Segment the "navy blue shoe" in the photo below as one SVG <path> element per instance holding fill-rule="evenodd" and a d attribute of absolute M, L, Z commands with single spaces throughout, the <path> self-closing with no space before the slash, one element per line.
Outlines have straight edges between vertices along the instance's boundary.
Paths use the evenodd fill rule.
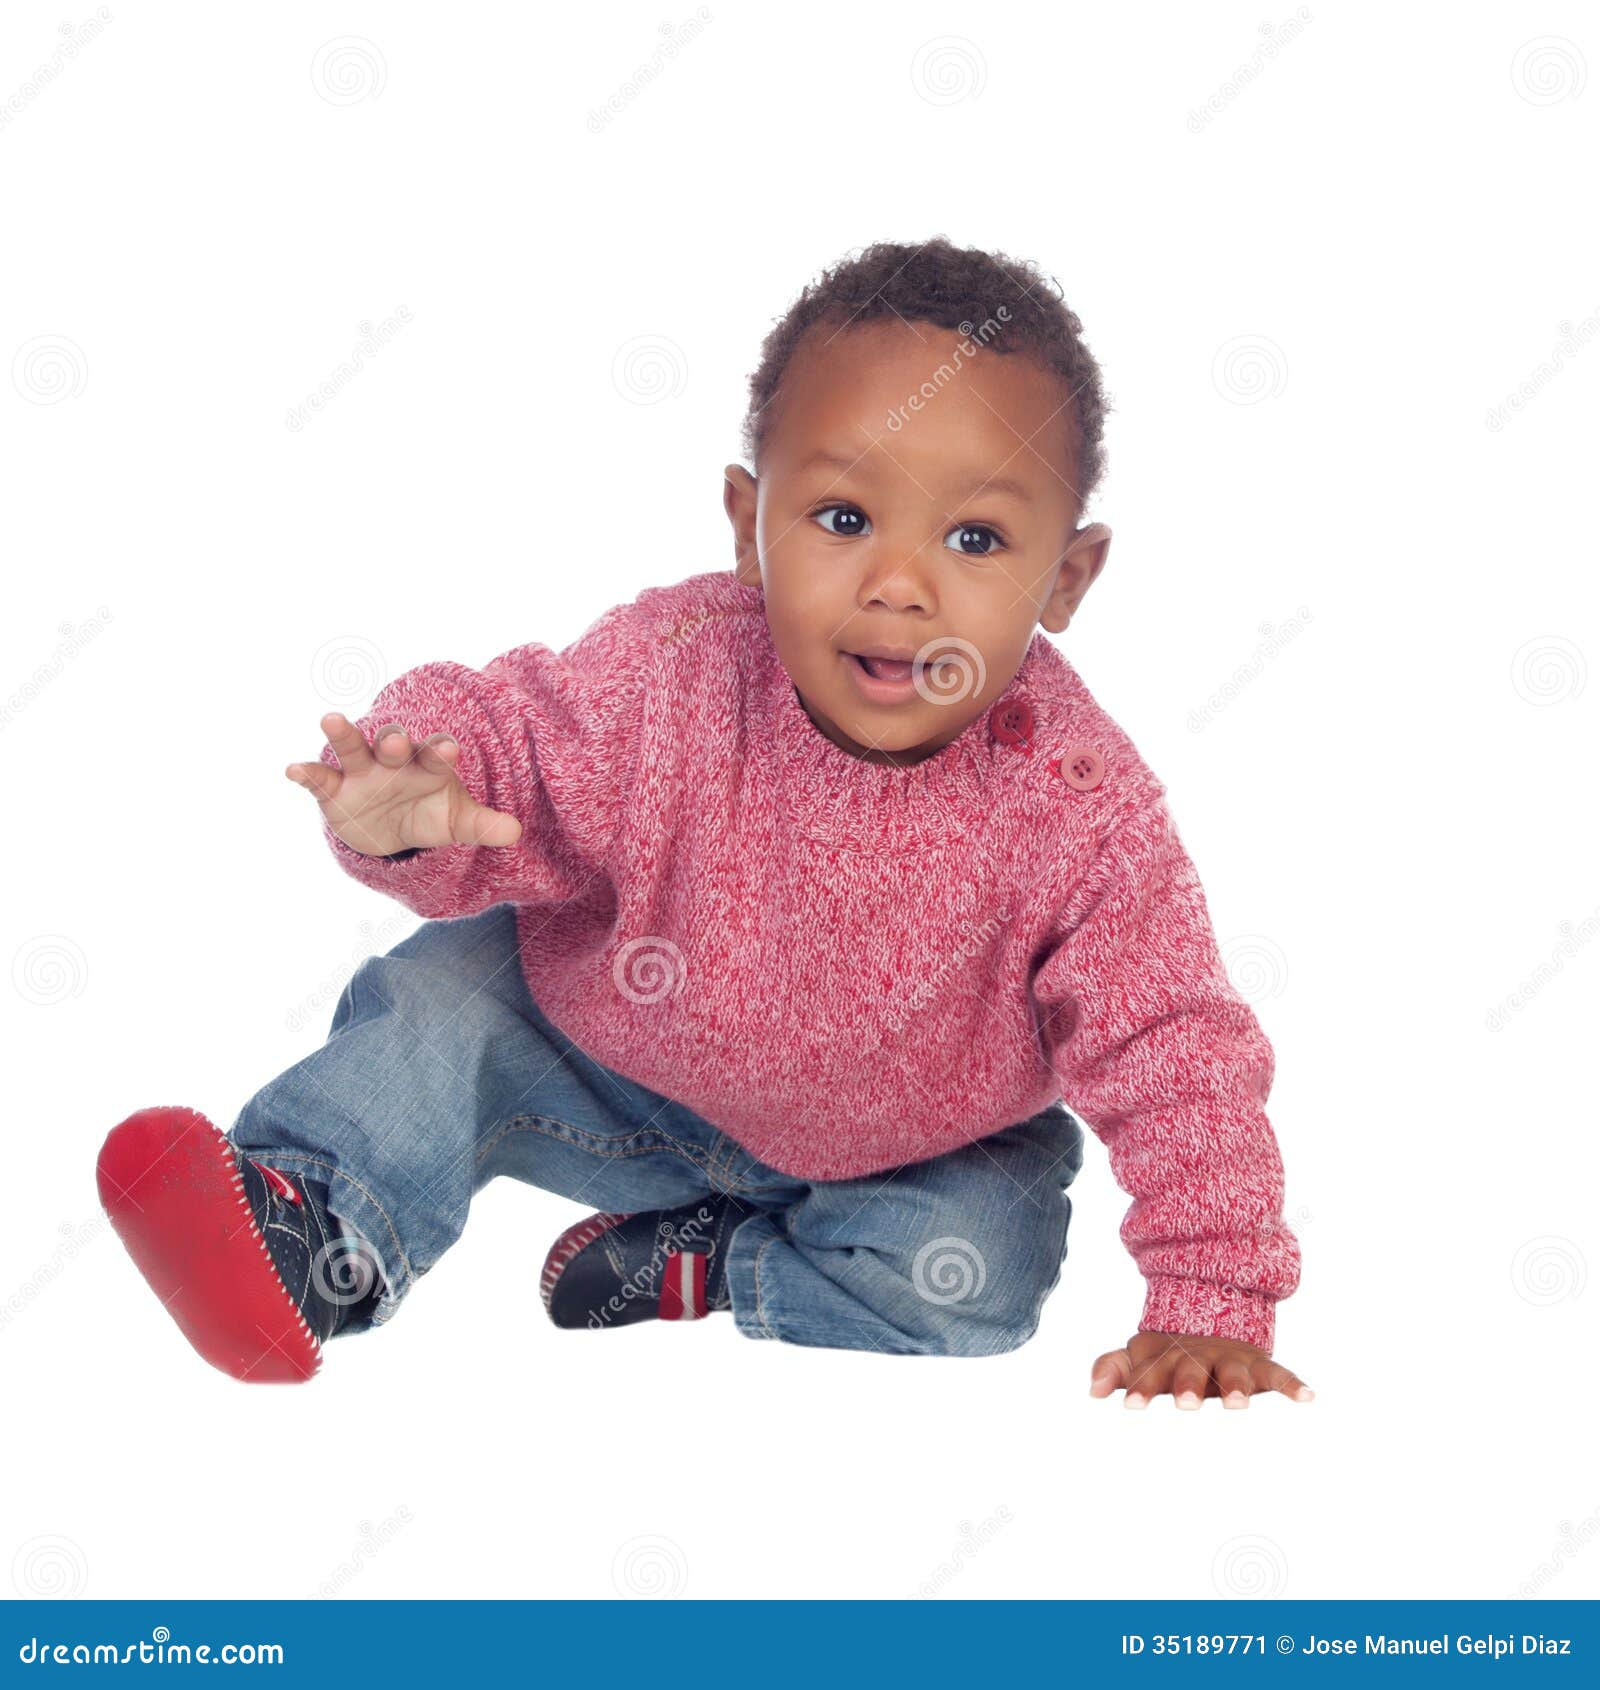
<path fill-rule="evenodd" d="M 714 1194 L 680 1208 L 624 1214 L 599 1212 L 565 1230 L 553 1244 L 542 1270 L 540 1289 L 549 1318 L 559 1327 L 601 1329 L 652 1319 L 691 1320 L 731 1307 L 726 1286 L 726 1254 L 733 1232 L 755 1209 L 730 1195 Z"/>
<path fill-rule="evenodd" d="M 236 1148 L 244 1195 L 276 1271 L 320 1345 L 350 1325 L 368 1325 L 382 1285 L 374 1260 L 328 1213 L 329 1189 L 325 1182 L 285 1172 Z"/>

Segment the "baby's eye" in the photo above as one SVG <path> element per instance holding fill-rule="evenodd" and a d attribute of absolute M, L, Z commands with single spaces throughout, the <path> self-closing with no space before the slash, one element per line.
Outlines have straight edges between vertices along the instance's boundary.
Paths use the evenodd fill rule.
<path fill-rule="evenodd" d="M 996 530 L 984 524 L 972 524 L 955 528 L 946 539 L 946 547 L 973 556 L 989 556 L 993 549 L 1004 548 L 1004 540 Z"/>
<path fill-rule="evenodd" d="M 837 504 L 826 507 L 814 513 L 813 518 L 829 532 L 844 537 L 858 537 L 869 530 L 868 520 L 858 508 L 845 504 Z M 829 517 L 839 517 L 842 526 L 834 526 L 828 521 Z"/>

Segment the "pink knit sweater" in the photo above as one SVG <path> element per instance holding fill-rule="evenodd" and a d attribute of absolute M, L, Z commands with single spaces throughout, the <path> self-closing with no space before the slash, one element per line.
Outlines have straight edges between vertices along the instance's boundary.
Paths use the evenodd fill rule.
<path fill-rule="evenodd" d="M 1113 1176 L 1133 1200 L 1121 1232 L 1147 1282 L 1142 1329 L 1237 1338 L 1271 1351 L 1275 1302 L 1298 1284 L 1299 1246 L 1283 1220 L 1281 1156 L 1264 1108 L 1275 1066 L 1269 1042 L 1222 967 L 1201 886 L 1156 778 L 1052 642 L 1038 632 L 1000 702 L 929 759 L 901 768 L 856 759 L 813 726 L 775 651 L 759 589 L 711 571 L 611 608 L 563 653 L 532 642 L 476 671 L 448 661 L 423 665 L 389 683 L 359 725 L 367 733 L 396 720 L 415 738 L 446 730 L 460 742 L 459 773 L 476 799 L 523 822 L 514 848 L 441 847 L 401 860 L 366 858 L 327 834 L 347 871 L 425 918 L 463 917 L 500 902 L 515 902 L 527 982 L 544 1015 L 594 1059 L 693 1109 L 772 1167 L 810 1181 L 865 1176 L 946 1152 L 1034 1115 L 1059 1096 L 1107 1144 Z"/>

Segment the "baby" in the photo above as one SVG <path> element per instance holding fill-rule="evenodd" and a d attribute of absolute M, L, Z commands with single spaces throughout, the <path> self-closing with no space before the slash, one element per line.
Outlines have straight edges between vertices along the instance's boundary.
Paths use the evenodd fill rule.
<path fill-rule="evenodd" d="M 989 1355 L 1025 1343 L 1061 1273 L 1086 1124 L 1132 1202 L 1121 1233 L 1147 1283 L 1138 1333 L 1093 1363 L 1090 1394 L 1244 1407 L 1256 1392 L 1313 1393 L 1272 1357 L 1275 1304 L 1298 1284 L 1299 1246 L 1282 1218 L 1283 1166 L 1264 1106 L 1274 1070 L 1272 1048 L 1222 966 L 1202 889 L 1157 779 L 1054 643 L 1105 566 L 1111 532 L 1079 519 L 1102 473 L 1103 391 L 1078 318 L 1033 266 L 938 241 L 870 247 L 809 286 L 768 336 L 752 385 L 742 464 L 724 472 L 735 563 L 613 606 L 563 652 L 526 643 L 479 669 L 431 662 L 393 680 L 359 722 L 326 715 L 322 758 L 286 770 L 317 799 L 332 853 L 350 875 L 427 919 L 409 938 L 356 970 L 323 1046 L 258 1092 L 226 1136 L 192 1109 L 147 1108 L 112 1130 L 98 1160 L 101 1200 L 141 1271 L 201 1356 L 243 1381 L 307 1380 L 331 1337 L 383 1324 L 462 1232 L 475 1191 L 505 1173 L 594 1208 L 548 1250 L 539 1289 L 556 1326 L 589 1330 L 727 1311 L 745 1336 L 898 1354 Z"/>

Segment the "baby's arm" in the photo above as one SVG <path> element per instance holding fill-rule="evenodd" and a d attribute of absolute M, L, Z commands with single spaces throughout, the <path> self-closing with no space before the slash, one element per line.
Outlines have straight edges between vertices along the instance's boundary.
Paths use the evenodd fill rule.
<path fill-rule="evenodd" d="M 1264 1109 L 1274 1072 L 1273 1052 L 1252 1010 L 1230 982 L 1219 954 L 1200 881 L 1163 795 L 1117 824 L 1066 899 L 1053 944 L 1033 979 L 1044 1042 L 1067 1102 L 1107 1146 L 1113 1176 L 1133 1200 L 1120 1233 L 1147 1281 L 1140 1335 L 1096 1364 L 1095 1395 L 1126 1385 L 1131 1405 L 1159 1391 L 1224 1395 L 1261 1389 L 1304 1390 L 1299 1380 L 1272 1361 L 1275 1303 L 1296 1289 L 1300 1263 L 1298 1244 L 1282 1218 L 1283 1171 L 1278 1145 Z"/>
<path fill-rule="evenodd" d="M 454 663 L 433 663 L 408 671 L 384 688 L 368 713 L 353 725 L 337 714 L 322 719 L 329 742 L 319 762 L 294 764 L 285 772 L 317 796 L 330 846 L 346 872 L 426 917 L 459 917 L 501 902 L 558 901 L 578 895 L 601 874 L 620 813 L 623 785 L 636 748 L 650 643 L 631 604 L 611 609 L 564 653 L 534 643 L 506 653 L 479 672 Z"/>

